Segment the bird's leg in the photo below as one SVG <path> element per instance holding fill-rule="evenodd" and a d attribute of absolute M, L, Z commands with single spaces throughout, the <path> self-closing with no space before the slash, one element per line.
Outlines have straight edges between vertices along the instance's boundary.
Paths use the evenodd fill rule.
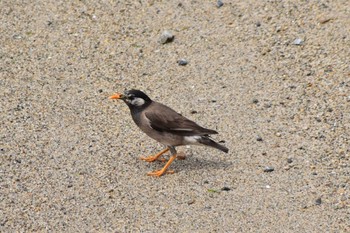
<path fill-rule="evenodd" d="M 150 172 L 146 175 L 151 176 L 155 176 L 159 177 L 163 175 L 165 173 L 173 174 L 175 172 L 173 171 L 167 171 L 168 168 L 175 159 L 176 159 L 177 155 L 176 155 L 177 153 L 174 147 L 170 147 L 166 149 L 170 150 L 168 149 L 170 149 L 172 155 L 164 167 L 160 170 L 155 171 L 151 172 Z"/>
<path fill-rule="evenodd" d="M 171 156 L 170 158 L 164 167 L 160 170 L 155 171 L 151 172 L 150 172 L 146 175 L 151 176 L 155 176 L 159 177 L 163 175 L 164 173 L 168 173 L 172 174 L 175 172 L 173 171 L 167 171 L 168 168 L 172 162 L 176 159 L 176 155 Z"/>
<path fill-rule="evenodd" d="M 153 156 L 144 157 L 140 157 L 140 159 L 148 162 L 153 162 L 157 160 L 160 156 L 170 150 L 169 149 L 167 146 L 167 148 L 163 150 L 157 154 Z"/>

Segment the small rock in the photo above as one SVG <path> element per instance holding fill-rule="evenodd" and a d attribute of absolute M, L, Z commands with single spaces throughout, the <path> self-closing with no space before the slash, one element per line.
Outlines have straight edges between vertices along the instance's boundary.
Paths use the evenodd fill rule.
<path fill-rule="evenodd" d="M 176 62 L 181 66 L 184 66 L 188 64 L 188 61 L 185 59 L 181 59 Z"/>
<path fill-rule="evenodd" d="M 320 24 L 324 24 L 332 20 L 334 18 L 321 18 L 319 21 Z"/>
<path fill-rule="evenodd" d="M 315 201 L 316 206 L 317 205 L 321 205 L 322 203 L 322 199 L 321 198 L 317 198 Z"/>
<path fill-rule="evenodd" d="M 228 187 L 224 187 L 220 189 L 223 191 L 228 191 L 232 190 Z"/>
<path fill-rule="evenodd" d="M 258 99 L 254 98 L 252 101 L 252 103 L 256 104 L 260 101 Z"/>
<path fill-rule="evenodd" d="M 190 205 L 194 204 L 196 202 L 194 201 L 196 200 L 192 199 L 188 201 L 187 204 Z"/>
<path fill-rule="evenodd" d="M 219 8 L 222 7 L 224 4 L 221 0 L 218 0 L 216 5 L 218 9 Z"/>
<path fill-rule="evenodd" d="M 256 24 L 256 27 L 260 27 L 261 25 L 260 21 L 259 23 L 258 21 Z"/>
<path fill-rule="evenodd" d="M 194 114 L 199 113 L 195 110 L 190 110 L 192 111 L 189 113 Z"/>
<path fill-rule="evenodd" d="M 288 158 L 287 161 L 287 163 L 292 163 L 293 161 L 293 159 L 292 158 Z"/>
<path fill-rule="evenodd" d="M 256 140 L 259 141 L 263 141 L 262 137 L 261 136 L 257 136 Z"/>
<path fill-rule="evenodd" d="M 298 38 L 294 40 L 293 43 L 295 45 L 302 45 L 304 42 L 302 39 Z"/>
<path fill-rule="evenodd" d="M 163 44 L 171 42 L 174 40 L 174 35 L 170 32 L 166 30 L 166 31 L 163 32 L 159 40 L 160 43 Z"/>
<path fill-rule="evenodd" d="M 264 168 L 264 172 L 270 172 L 274 171 L 274 167 L 267 166 Z"/>
<path fill-rule="evenodd" d="M 270 103 L 265 103 L 264 106 L 265 108 L 269 108 L 273 105 Z"/>
<path fill-rule="evenodd" d="M 178 160 L 185 160 L 186 158 L 186 156 L 184 152 L 178 152 L 177 157 Z"/>
<path fill-rule="evenodd" d="M 13 34 L 13 39 L 22 39 L 22 36 L 17 34 L 15 34 L 14 36 Z"/>

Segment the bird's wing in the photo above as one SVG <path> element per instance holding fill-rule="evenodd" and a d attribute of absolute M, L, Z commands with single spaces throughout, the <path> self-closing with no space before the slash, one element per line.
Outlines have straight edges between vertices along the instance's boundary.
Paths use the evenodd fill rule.
<path fill-rule="evenodd" d="M 200 126 L 194 122 L 186 118 L 165 105 L 155 102 L 154 101 L 150 107 L 145 111 L 145 115 L 149 122 L 151 127 L 156 130 L 162 132 L 167 132 L 183 136 L 207 135 L 210 134 L 218 134 L 215 130 L 206 129 Z"/>

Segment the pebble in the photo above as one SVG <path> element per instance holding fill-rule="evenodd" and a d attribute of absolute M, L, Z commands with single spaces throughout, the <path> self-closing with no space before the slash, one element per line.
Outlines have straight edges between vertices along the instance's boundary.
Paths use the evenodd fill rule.
<path fill-rule="evenodd" d="M 316 206 L 317 205 L 321 205 L 322 203 L 322 199 L 321 198 L 317 198 L 315 201 Z"/>
<path fill-rule="evenodd" d="M 22 39 L 22 36 L 17 34 L 15 35 L 13 35 L 13 39 Z"/>
<path fill-rule="evenodd" d="M 332 20 L 334 18 L 321 18 L 319 21 L 320 24 L 324 24 Z"/>
<path fill-rule="evenodd" d="M 224 4 L 221 0 L 218 0 L 216 5 L 218 9 L 219 8 L 222 7 Z"/>
<path fill-rule="evenodd" d="M 159 41 L 161 44 L 165 44 L 173 41 L 174 39 L 174 35 L 170 32 L 166 30 L 166 31 L 163 32 L 159 40 Z"/>
<path fill-rule="evenodd" d="M 220 189 L 223 191 L 228 191 L 232 190 L 228 187 L 224 187 Z"/>
<path fill-rule="evenodd" d="M 293 159 L 292 158 L 288 158 L 287 161 L 287 163 L 292 163 L 293 161 Z"/>
<path fill-rule="evenodd" d="M 267 166 L 264 168 L 264 172 L 270 172 L 274 171 L 274 167 Z"/>
<path fill-rule="evenodd" d="M 261 136 L 257 136 L 256 140 L 259 141 L 263 141 L 262 137 Z"/>
<path fill-rule="evenodd" d="M 265 108 L 269 108 L 273 105 L 270 103 L 265 103 L 264 106 Z"/>
<path fill-rule="evenodd" d="M 260 101 L 258 99 L 254 98 L 252 101 L 252 103 L 256 104 Z"/>
<path fill-rule="evenodd" d="M 302 45 L 304 41 L 302 39 L 298 38 L 294 40 L 293 43 L 295 45 Z"/>
<path fill-rule="evenodd" d="M 186 158 L 186 156 L 184 152 L 178 152 L 177 157 L 178 160 L 185 160 Z"/>
<path fill-rule="evenodd" d="M 188 61 L 185 59 L 181 59 L 176 62 L 181 66 L 184 66 L 188 64 Z"/>
<path fill-rule="evenodd" d="M 194 204 L 196 202 L 194 201 L 196 200 L 192 199 L 188 201 L 187 204 L 190 205 Z"/>

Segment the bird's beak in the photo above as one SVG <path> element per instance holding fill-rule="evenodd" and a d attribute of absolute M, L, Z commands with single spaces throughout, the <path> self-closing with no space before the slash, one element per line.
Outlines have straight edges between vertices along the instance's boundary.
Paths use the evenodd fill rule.
<path fill-rule="evenodd" d="M 109 97 L 109 99 L 123 99 L 124 97 L 124 95 L 117 93 Z"/>

